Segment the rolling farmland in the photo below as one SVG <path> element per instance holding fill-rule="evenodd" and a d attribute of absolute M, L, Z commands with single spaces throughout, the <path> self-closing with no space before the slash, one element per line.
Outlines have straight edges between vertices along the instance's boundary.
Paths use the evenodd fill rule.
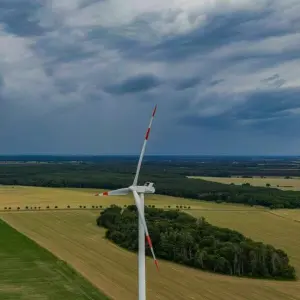
<path fill-rule="evenodd" d="M 102 190 L 96 189 L 71 189 L 53 188 L 31 187 L 18 186 L 14 187 L 10 186 L 0 186 L 0 211 L 10 207 L 13 211 L 19 207 L 24 210 L 26 206 L 33 209 L 38 209 L 38 207 L 45 210 L 47 206 L 53 209 L 56 205 L 58 209 L 66 209 L 68 205 L 71 208 L 79 208 L 79 206 L 86 206 L 86 208 L 90 208 L 93 206 L 101 206 L 106 207 L 114 203 L 121 205 L 125 205 L 133 204 L 134 200 L 130 196 L 114 197 L 95 197 L 94 194 Z M 174 207 L 178 204 L 194 206 L 195 208 L 206 207 L 208 203 L 204 203 L 199 206 L 199 202 L 167 196 L 153 195 L 147 200 L 147 204 L 156 206 L 157 207 L 163 207 L 169 205 L 173 205 Z"/>
<path fill-rule="evenodd" d="M 114 299 L 134 299 L 137 295 L 137 260 L 136 255 L 118 247 L 104 239 L 104 231 L 96 226 L 96 218 L 99 211 L 85 210 L 63 211 L 55 211 L 2 212 L 1 217 L 14 227 L 34 240 L 60 258 L 70 264 L 103 292 Z M 300 282 L 285 282 L 239 278 L 217 275 L 203 272 L 167 262 L 160 261 L 160 274 L 157 273 L 152 261 L 147 259 L 148 296 L 152 299 L 219 299 L 228 300 L 233 299 L 240 300 L 255 299 L 300 299 Z M 205 216 L 210 223 L 220 226 L 224 226 L 238 230 L 254 239 L 270 243 L 287 251 L 299 275 L 300 271 L 300 261 L 298 237 L 300 228 L 300 223 L 294 222 L 295 216 L 291 217 L 281 216 L 286 210 L 276 211 L 276 216 L 268 210 L 225 204 L 220 205 L 213 203 L 182 200 L 186 204 L 194 207 L 188 212 L 197 216 Z M 13 200 L 14 205 L 25 205 L 25 198 L 32 203 L 47 203 L 52 205 L 65 206 L 67 203 L 71 205 L 99 203 L 109 205 L 112 201 L 118 204 L 132 204 L 130 197 L 108 199 L 93 197 L 93 191 L 85 191 L 33 188 L 16 188 L 13 193 L 9 187 L 7 193 L 2 189 L 0 201 L 5 201 L 5 205 L 11 205 Z M 166 197 L 155 195 L 146 199 L 147 203 L 153 203 L 158 206 L 173 205 L 182 201 L 178 198 Z M 294 210 L 294 216 L 300 211 Z"/>
<path fill-rule="evenodd" d="M 57 211 L 53 212 L 7 213 L 2 217 L 13 226 L 33 239 L 62 259 L 68 262 L 101 290 L 109 296 L 116 299 L 134 299 L 137 295 L 137 268 L 136 255 L 120 248 L 103 239 L 104 230 L 98 229 L 95 225 L 96 212 L 87 211 L 64 212 Z M 166 262 L 160 262 L 161 270 L 158 275 L 152 261 L 147 259 L 148 296 L 152 299 L 197 299 L 201 295 L 206 299 L 300 299 L 300 287 L 299 282 L 276 282 L 272 281 L 235 278 L 207 273 Z"/>
<path fill-rule="evenodd" d="M 268 177 L 264 178 L 258 177 L 247 178 L 237 177 L 213 177 L 191 176 L 188 178 L 193 179 L 200 179 L 208 181 L 216 182 L 218 183 L 229 184 L 233 183 L 234 184 L 239 185 L 247 183 L 251 184 L 252 186 L 265 187 L 269 183 L 271 187 L 280 189 L 285 190 L 289 190 L 300 191 L 300 178 L 292 178 L 286 179 L 282 177 Z"/>

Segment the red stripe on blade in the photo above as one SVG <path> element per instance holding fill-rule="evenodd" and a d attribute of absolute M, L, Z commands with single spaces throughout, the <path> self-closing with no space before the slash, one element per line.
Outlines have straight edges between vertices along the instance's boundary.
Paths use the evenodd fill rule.
<path fill-rule="evenodd" d="M 145 138 L 147 141 L 149 136 L 150 130 L 150 128 L 148 128 L 145 136 Z"/>
<path fill-rule="evenodd" d="M 150 236 L 146 236 L 147 241 L 150 248 L 153 248 L 151 238 L 150 240 Z"/>

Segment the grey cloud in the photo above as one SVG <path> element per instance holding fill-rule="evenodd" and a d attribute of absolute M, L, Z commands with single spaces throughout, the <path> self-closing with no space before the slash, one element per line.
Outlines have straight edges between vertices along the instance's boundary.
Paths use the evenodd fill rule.
<path fill-rule="evenodd" d="M 240 109 L 238 114 L 241 119 L 266 119 L 287 114 L 287 110 L 291 110 L 295 109 L 300 108 L 299 95 L 300 89 L 279 89 L 281 90 L 269 91 L 265 91 L 253 93 L 248 96 L 248 100 Z"/>
<path fill-rule="evenodd" d="M 266 78 L 261 81 L 262 76 L 253 76 L 271 67 L 280 66 L 283 62 L 300 57 L 299 49 L 289 48 L 269 54 L 268 50 L 247 52 L 244 47 L 233 49 L 237 44 L 250 45 L 271 36 L 281 36 L 299 31 L 300 25 L 297 21 L 275 19 L 272 5 L 257 13 L 237 13 L 209 16 L 207 24 L 188 33 L 162 39 L 157 39 L 150 30 L 153 15 L 146 17 L 140 16 L 133 23 L 120 28 L 116 27 L 109 30 L 100 26 L 82 27 L 63 26 L 64 22 L 58 18 L 43 27 L 43 20 L 36 21 L 41 2 L 31 0 L 21 1 L 3 0 L 0 4 L 0 16 L 5 31 L 32 41 L 30 56 L 35 58 L 33 66 L 27 56 L 20 55 L 11 65 L 7 64 L 3 77 L 10 75 L 13 67 L 14 72 L 10 82 L 22 77 L 26 91 L 41 87 L 35 82 L 41 82 L 42 88 L 28 100 L 18 88 L 16 93 L 2 93 L 4 86 L 0 76 L 0 136 L 6 138 L 5 148 L 1 148 L 1 152 L 42 152 L 105 153 L 139 152 L 139 142 L 135 139 L 140 130 L 136 124 L 147 123 L 154 102 L 158 102 L 159 108 L 155 125 L 157 132 L 150 147 L 156 153 L 171 153 L 178 146 L 181 153 L 198 153 L 202 151 L 220 153 L 219 146 L 226 141 L 227 152 L 249 151 L 247 147 L 235 148 L 233 136 L 238 132 L 240 144 L 247 144 L 250 135 L 260 148 L 268 140 L 269 134 L 278 134 L 272 145 L 282 145 L 280 134 L 285 137 L 284 130 L 295 136 L 300 125 L 298 115 L 293 115 L 290 110 L 299 109 L 298 89 L 283 89 L 284 84 L 295 84 L 298 73 L 282 74 L 280 68 L 272 73 L 264 72 Z M 237 91 L 232 75 L 243 76 L 247 93 Z M 96 0 L 87 0 L 80 3 L 79 11 Z M 264 91 L 256 91 L 256 85 L 263 85 Z M 200 132 L 201 136 L 199 144 L 194 135 Z M 159 136 L 160 143 L 155 144 L 155 137 Z M 256 140 L 257 133 L 261 133 L 260 141 Z M 232 73 L 225 73 L 230 66 Z M 241 98 L 241 103 L 232 100 Z M 145 131 L 141 127 L 141 137 Z M 216 57 L 209 57 L 213 52 Z M 206 141 L 204 149 L 202 140 Z M 144 38 L 140 39 L 141 31 Z M 223 88 L 229 92 L 223 93 Z"/>
<path fill-rule="evenodd" d="M 59 36 L 52 36 L 46 35 L 37 40 L 33 47 L 37 54 L 50 59 L 50 65 L 55 68 L 55 64 L 74 62 L 89 58 L 97 55 L 97 48 L 93 48 L 91 47 L 87 49 L 85 46 L 86 39 L 74 36 L 72 38 L 72 30 L 67 29 L 63 29 L 58 31 Z M 49 71 L 51 68 L 49 65 Z M 65 35 L 65 39 L 63 38 Z"/>
<path fill-rule="evenodd" d="M 4 82 L 3 77 L 0 72 L 0 91 L 1 93 L 1 89 L 4 85 Z"/>
<path fill-rule="evenodd" d="M 76 92 L 78 88 L 78 84 L 69 80 L 61 79 L 59 80 L 55 80 L 55 85 L 60 93 L 64 95 L 74 92 Z"/>
<path fill-rule="evenodd" d="M 282 79 L 284 78 L 281 78 L 279 74 L 275 74 L 271 76 L 260 81 L 271 87 L 275 87 L 279 88 L 280 87 L 286 83 L 286 80 Z"/>
<path fill-rule="evenodd" d="M 123 58 L 136 59 L 143 61 L 161 61 L 175 64 L 179 61 L 190 60 L 194 58 L 196 64 L 202 64 L 203 60 L 209 59 L 211 52 L 216 50 L 215 54 L 217 58 L 217 50 L 225 46 L 229 48 L 231 46 L 233 50 L 237 47 L 236 51 L 230 53 L 209 66 L 209 70 L 202 70 L 200 72 L 205 76 L 212 74 L 225 67 L 242 62 L 248 61 L 249 69 L 255 72 L 260 69 L 277 65 L 285 61 L 300 58 L 299 47 L 290 47 L 287 44 L 283 52 L 273 50 L 273 53 L 257 48 L 246 52 L 239 48 L 238 43 L 243 43 L 247 51 L 247 43 L 251 46 L 257 42 L 272 37 L 284 38 L 286 35 L 299 32 L 300 26 L 297 22 L 291 21 L 282 22 L 276 26 L 269 25 L 278 21 L 271 5 L 263 11 L 254 13 L 252 12 L 231 14 L 226 16 L 211 16 L 204 27 L 196 29 L 188 34 L 167 38 L 152 45 L 139 42 L 132 37 L 128 38 L 125 35 L 112 41 L 113 46 L 119 45 L 122 49 Z M 279 81 L 276 86 L 281 86 L 284 81 Z M 266 26 L 257 27 L 258 22 Z M 204 73 L 208 71 L 209 74 Z"/>
<path fill-rule="evenodd" d="M 133 77 L 129 78 L 118 84 L 111 85 L 105 88 L 105 91 L 112 94 L 123 95 L 121 94 L 136 93 L 147 91 L 158 86 L 162 84 L 161 80 L 155 76 L 150 74 L 142 74 L 144 75 L 140 75 Z"/>
<path fill-rule="evenodd" d="M 222 114 L 217 116 L 207 117 L 200 117 L 192 113 L 179 119 L 178 122 L 179 125 L 190 126 L 195 127 L 210 128 L 210 129 L 226 131 L 233 127 L 236 123 L 236 121 L 232 115 L 228 114 Z"/>
<path fill-rule="evenodd" d="M 201 79 L 198 77 L 191 77 L 193 78 L 188 78 L 180 80 L 177 80 L 176 84 L 175 82 L 175 89 L 180 91 L 195 87 L 196 86 L 200 83 L 201 83 Z"/>
<path fill-rule="evenodd" d="M 175 61 L 203 53 L 203 54 L 207 53 L 211 50 L 236 41 L 247 40 L 256 40 L 261 37 L 259 30 L 254 34 L 251 30 L 244 32 L 238 28 L 242 25 L 242 24 L 248 22 L 254 23 L 260 19 L 268 16 L 268 12 L 265 11 L 261 13 L 239 13 L 227 16 L 214 16 L 210 17 L 207 23 L 204 27 L 198 28 L 191 32 L 185 35 L 181 35 L 165 39 L 161 42 L 151 47 L 147 46 L 141 45 L 139 49 L 143 59 L 149 59 Z M 131 51 L 130 47 L 124 51 L 129 58 L 135 55 L 135 51 Z M 265 36 L 269 35 L 265 32 Z M 134 43 L 132 40 L 131 45 Z"/>
<path fill-rule="evenodd" d="M 262 80 L 263 81 L 267 82 L 279 79 L 280 75 L 279 77 L 279 74 L 275 74 Z"/>
<path fill-rule="evenodd" d="M 271 53 L 267 51 L 263 52 L 259 50 L 253 51 L 250 53 L 237 52 L 226 58 L 228 65 L 244 61 L 249 61 L 249 67 L 256 70 L 281 64 L 284 61 L 298 59 L 300 58 L 300 53 L 297 48 L 293 49 L 287 49 L 279 53 Z M 255 61 L 257 65 L 251 66 L 250 62 Z M 300 31 L 300 26 L 299 29 Z"/>
<path fill-rule="evenodd" d="M 44 29 L 39 25 L 39 21 L 36 16 L 36 14 L 41 7 L 41 5 L 38 1 L 34 0 L 0 0 L 0 18 L 1 22 L 5 25 L 6 30 L 11 33 L 15 34 L 19 36 L 37 36 L 45 33 L 45 29 Z"/>
<path fill-rule="evenodd" d="M 287 126 L 293 128 L 292 132 L 294 133 L 299 130 L 295 127 L 294 128 L 295 122 L 299 117 L 294 115 L 292 111 L 296 109 L 300 109 L 300 103 L 298 100 L 300 89 L 281 89 L 283 90 L 261 91 L 255 92 L 245 96 L 247 100 L 238 104 L 231 110 L 212 116 L 199 116 L 193 113 L 190 114 L 179 119 L 178 124 L 188 126 L 204 127 L 221 130 L 230 130 L 228 129 L 240 130 L 244 127 L 252 128 L 260 131 L 277 132 L 280 134 L 285 130 Z"/>
<path fill-rule="evenodd" d="M 224 79 L 216 79 L 218 80 L 214 80 L 210 82 L 210 85 L 213 86 L 218 85 L 220 83 L 224 82 Z"/>
<path fill-rule="evenodd" d="M 105 0 L 83 0 L 85 1 L 81 1 L 78 6 L 79 9 L 82 9 L 87 7 L 95 3 L 97 3 L 101 1 L 107 1 Z"/>

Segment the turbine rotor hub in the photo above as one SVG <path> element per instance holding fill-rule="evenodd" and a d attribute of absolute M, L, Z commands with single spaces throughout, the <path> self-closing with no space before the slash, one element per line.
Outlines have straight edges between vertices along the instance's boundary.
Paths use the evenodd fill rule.
<path fill-rule="evenodd" d="M 135 191 L 140 194 L 142 193 L 145 194 L 151 194 L 155 193 L 154 183 L 150 182 L 146 182 L 143 186 L 138 186 L 140 185 L 135 186 L 131 186 L 128 188 L 132 191 Z"/>

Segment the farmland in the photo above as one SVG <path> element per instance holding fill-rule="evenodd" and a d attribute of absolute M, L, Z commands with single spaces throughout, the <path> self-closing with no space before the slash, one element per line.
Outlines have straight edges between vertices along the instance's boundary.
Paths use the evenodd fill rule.
<path fill-rule="evenodd" d="M 140 180 L 144 182 L 148 181 L 155 182 L 156 194 L 216 202 L 239 203 L 251 205 L 259 205 L 272 208 L 300 208 L 300 191 L 284 191 L 272 188 L 243 185 L 232 185 L 203 180 L 190 180 L 187 176 L 207 176 L 222 177 L 239 176 L 266 176 L 265 169 L 270 167 L 278 169 L 272 176 L 288 176 L 299 177 L 297 165 L 293 172 L 287 170 L 287 162 L 278 161 L 275 165 L 270 162 L 265 166 L 247 159 L 237 164 L 236 161 L 213 158 L 211 162 L 198 158 L 190 158 L 154 157 L 145 162 Z M 11 162 L 1 165 L 0 184 L 7 185 L 72 188 L 91 188 L 116 189 L 123 186 L 129 186 L 132 182 L 136 166 L 136 159 L 132 157 L 107 158 L 101 157 L 97 159 L 88 157 L 89 162 L 75 162 L 29 163 L 31 162 L 15 164 Z"/>
<path fill-rule="evenodd" d="M 248 183 L 253 186 L 262 187 L 266 187 L 267 183 L 268 184 L 273 188 L 277 188 L 283 190 L 287 190 L 300 191 L 300 178 L 289 178 L 287 179 L 283 177 L 267 177 L 263 178 L 259 177 L 246 178 L 238 177 L 209 177 L 195 176 L 191 176 L 190 179 L 199 179 L 214 182 L 225 184 L 231 184 L 240 185 Z"/>
<path fill-rule="evenodd" d="M 15 228 L 31 238 L 60 258 L 70 264 L 79 272 L 102 291 L 109 296 L 116 299 L 134 299 L 137 295 L 137 262 L 136 255 L 118 247 L 103 238 L 105 231 L 95 225 L 99 210 L 79 210 L 61 211 L 59 209 L 51 211 L 13 211 L 2 212 L 1 217 Z M 160 271 L 158 275 L 151 259 L 147 259 L 148 297 L 152 299 L 199 299 L 199 294 L 204 299 L 234 299 L 239 300 L 254 299 L 300 299 L 300 282 L 282 282 L 237 278 L 207 273 L 166 262 L 160 260 Z M 147 203 L 162 207 L 168 205 L 173 206 L 177 204 L 190 205 L 191 209 L 186 211 L 196 216 L 204 216 L 210 223 L 235 229 L 256 240 L 269 243 L 286 251 L 291 259 L 291 263 L 295 266 L 298 274 L 300 273 L 300 261 L 298 235 L 300 224 L 294 221 L 300 214 L 298 210 L 293 210 L 293 216 L 286 215 L 289 210 L 280 210 L 272 211 L 262 208 L 253 208 L 241 205 L 220 204 L 176 198 L 165 196 L 153 195 L 146 198 Z M 102 198 L 93 197 L 94 190 L 81 190 L 16 187 L 1 187 L 0 204 L 12 207 L 30 205 L 55 205 L 62 208 L 67 206 L 90 205 L 132 204 L 132 199 L 128 197 Z"/>
<path fill-rule="evenodd" d="M 94 189 L 50 188 L 15 186 L 0 186 L 0 210 L 8 209 L 9 207 L 13 210 L 17 210 L 18 206 L 21 209 L 25 209 L 26 205 L 30 209 L 39 209 L 37 208 L 46 209 L 48 205 L 50 208 L 67 209 L 68 205 L 72 209 L 77 209 L 84 206 L 87 208 L 91 208 L 97 206 L 107 207 L 114 203 L 118 203 L 118 205 L 133 204 L 134 202 L 131 196 L 113 197 L 95 197 L 94 194 L 104 190 Z M 200 203 L 182 198 L 170 197 L 171 196 L 152 195 L 147 204 L 156 206 L 157 207 L 163 207 L 171 204 L 175 208 L 177 204 L 188 205 L 188 204 L 196 208 L 211 208 L 210 204 L 205 202 L 200 205 Z M 226 204 L 221 207 L 227 207 Z"/>
<path fill-rule="evenodd" d="M 300 256 L 299 254 L 300 242 L 297 236 L 300 229 L 300 223 L 295 222 L 291 217 L 282 217 L 284 214 L 284 210 L 272 211 L 256 211 L 255 209 L 252 211 L 194 211 L 191 213 L 195 216 L 203 216 L 213 224 L 219 226 L 234 229 L 256 240 L 260 240 L 283 249 L 288 253 L 292 263 L 296 268 L 299 277 L 300 271 Z M 298 216 L 300 220 L 300 210 L 296 210 L 292 211 L 295 217 Z"/>
<path fill-rule="evenodd" d="M 108 298 L 100 294 L 99 291 L 67 265 L 64 261 L 60 260 L 25 236 L 16 231 L 0 219 L 0 233 L 1 237 L 0 242 L 0 266 L 1 270 L 0 275 L 0 299 L 29 299 L 58 299 L 99 300 L 104 300 Z"/>

